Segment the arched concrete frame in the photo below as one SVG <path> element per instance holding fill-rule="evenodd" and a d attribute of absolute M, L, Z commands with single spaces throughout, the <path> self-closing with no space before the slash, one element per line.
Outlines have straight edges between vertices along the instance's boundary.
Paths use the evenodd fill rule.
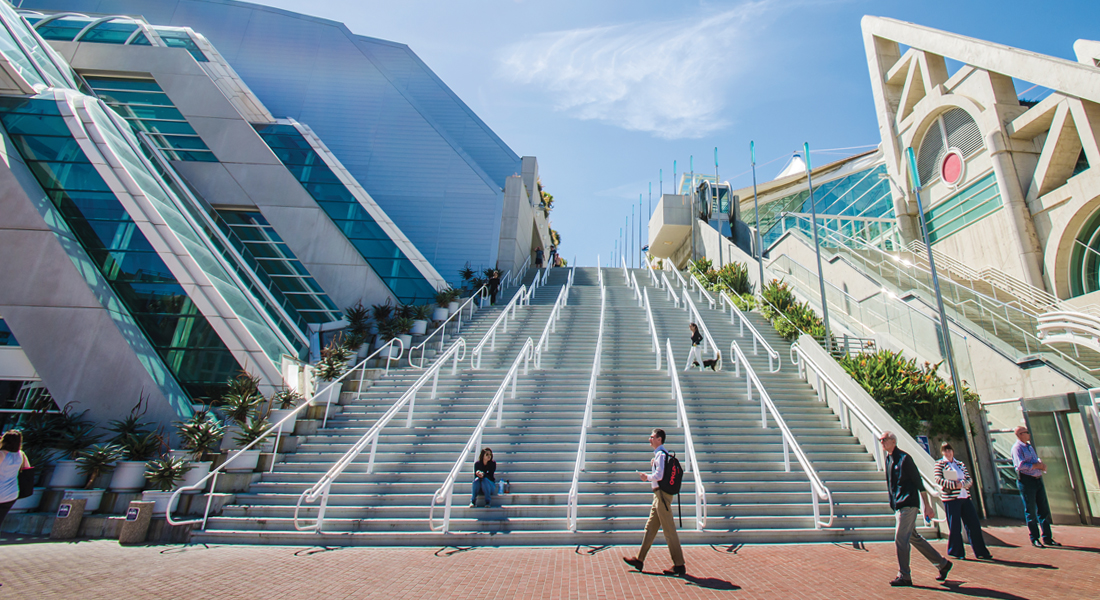
<path fill-rule="evenodd" d="M 938 117 L 954 108 L 962 109 L 976 122 L 982 134 L 983 140 L 992 131 L 1001 131 L 996 116 L 967 96 L 952 94 L 931 98 L 927 97 L 917 104 L 913 112 L 906 120 L 912 120 L 916 125 L 905 130 L 901 135 L 902 145 L 899 153 L 902 163 L 898 166 L 902 172 L 907 172 L 905 148 L 912 146 L 915 152 L 919 150 L 918 144 L 923 141 L 926 134 Z M 968 166 L 973 159 L 986 153 L 988 149 L 983 141 L 982 149 L 964 159 Z M 931 198 L 924 201 L 926 210 L 932 206 Z M 916 206 L 911 206 L 911 214 L 916 214 Z M 921 181 L 922 185 L 927 185 L 928 181 Z"/>
<path fill-rule="evenodd" d="M 1087 221 L 1100 210 L 1100 174 L 1071 182 L 1055 191 L 1060 196 L 1064 194 L 1064 203 L 1048 213 L 1050 227 L 1043 255 L 1044 269 L 1050 279 L 1052 290 L 1058 298 L 1067 299 L 1071 297 L 1071 263 L 1074 241 Z"/>

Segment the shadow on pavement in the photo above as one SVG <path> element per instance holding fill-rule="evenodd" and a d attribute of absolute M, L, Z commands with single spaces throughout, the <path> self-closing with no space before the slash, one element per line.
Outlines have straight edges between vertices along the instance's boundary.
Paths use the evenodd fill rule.
<path fill-rule="evenodd" d="M 939 587 L 923 586 L 912 586 L 916 589 L 922 589 L 957 594 L 979 598 L 989 598 L 1001 600 L 1029 600 L 1028 598 L 1007 592 L 985 588 L 973 587 L 964 587 L 961 582 L 955 582 L 947 581 Z"/>
<path fill-rule="evenodd" d="M 742 588 L 728 581 L 715 578 L 707 577 L 697 577 L 689 574 L 682 577 L 691 585 L 707 589 L 729 591 L 736 591 Z"/>
<path fill-rule="evenodd" d="M 972 561 L 982 564 L 1000 565 L 1017 568 L 1037 569 L 1054 570 L 1058 570 L 1058 567 L 1048 564 L 1014 561 L 997 558 L 990 559 L 992 560 Z"/>

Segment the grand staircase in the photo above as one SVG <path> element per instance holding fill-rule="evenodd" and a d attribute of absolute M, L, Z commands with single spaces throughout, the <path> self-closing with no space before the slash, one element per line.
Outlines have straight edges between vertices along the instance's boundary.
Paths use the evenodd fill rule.
<path fill-rule="evenodd" d="M 485 349 L 479 370 L 471 369 L 470 353 L 499 315 L 500 307 L 483 309 L 460 332 L 469 349 L 456 375 L 441 369 L 436 399 L 418 395 L 410 429 L 402 411 L 380 435 L 373 473 L 367 473 L 366 451 L 333 483 L 322 533 L 297 531 L 292 518 L 301 493 L 314 483 L 369 429 L 422 373 L 412 369 L 395 369 L 360 392 L 343 392 L 340 412 L 252 486 L 192 536 L 193 542 L 334 545 L 597 545 L 638 543 L 653 494 L 636 473 L 649 467 L 648 432 L 657 426 L 668 432 L 668 445 L 687 465 L 682 428 L 676 427 L 676 404 L 662 354 L 661 370 L 657 366 L 647 319 L 621 269 L 602 271 L 607 296 L 602 362 L 587 441 L 586 469 L 580 474 L 576 533 L 567 531 L 567 496 L 571 485 L 600 315 L 600 288 L 597 270 L 576 268 L 574 283 L 539 368 L 518 373 L 516 399 L 505 394 L 501 427 L 491 419 L 482 443 L 494 450 L 498 478 L 510 482 L 510 493 L 494 497 L 494 508 L 468 508 L 473 456 L 464 457 L 447 534 L 429 528 L 429 506 L 527 338 L 537 342 L 570 271 L 556 268 L 499 337 L 494 350 Z M 725 357 L 726 370 L 679 372 L 700 469 L 686 477 L 682 491 L 684 543 L 724 544 L 892 539 L 893 516 L 889 509 L 883 479 L 873 460 L 798 376 L 786 358 L 789 348 L 757 314 L 749 318 L 781 356 L 783 370 L 769 374 L 766 354 L 752 355 L 750 337 L 740 338 L 728 314 L 695 303 Z M 808 479 L 793 460 L 791 472 L 784 471 L 781 434 L 772 422 L 761 428 L 759 398 L 747 399 L 745 381 L 730 370 L 729 344 L 737 339 L 792 432 L 833 494 L 836 518 L 832 527 L 815 528 Z M 666 299 L 667 291 L 654 287 L 643 269 L 633 273 L 648 292 L 661 349 L 670 338 L 681 370 L 688 346 L 688 314 Z M 695 484 L 700 478 L 707 491 L 708 519 L 704 531 L 695 530 Z M 307 525 L 316 514 L 315 505 L 305 504 L 300 516 Z M 438 506 L 434 514 L 437 525 L 443 512 Z"/>

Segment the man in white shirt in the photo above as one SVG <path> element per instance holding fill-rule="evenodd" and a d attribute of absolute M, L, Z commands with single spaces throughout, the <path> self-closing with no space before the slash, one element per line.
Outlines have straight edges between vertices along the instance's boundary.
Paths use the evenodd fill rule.
<path fill-rule="evenodd" d="M 666 542 L 674 565 L 672 569 L 664 570 L 664 575 L 682 576 L 686 575 L 686 568 L 671 508 L 673 495 L 660 490 L 659 485 L 664 476 L 665 464 L 668 454 L 664 447 L 666 435 L 662 429 L 653 429 L 649 438 L 649 442 L 654 451 L 649 473 L 640 473 L 640 480 L 650 483 L 654 496 L 651 511 L 646 526 L 643 542 L 636 557 L 622 559 L 631 566 L 642 572 L 645 559 L 659 529 L 663 530 Z"/>

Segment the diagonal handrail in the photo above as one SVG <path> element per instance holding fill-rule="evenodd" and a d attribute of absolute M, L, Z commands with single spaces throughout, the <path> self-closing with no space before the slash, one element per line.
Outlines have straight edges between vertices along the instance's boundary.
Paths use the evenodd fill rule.
<path fill-rule="evenodd" d="M 577 457 L 575 463 L 571 486 L 568 494 L 567 527 L 570 532 L 576 532 L 579 497 L 579 475 L 585 469 L 586 459 L 587 433 L 592 423 L 592 414 L 597 385 L 598 376 L 601 370 L 601 356 L 602 352 L 606 301 L 606 290 L 603 284 L 602 274 L 597 274 L 600 282 L 601 307 L 599 324 L 584 414 L 582 420 Z"/>
<path fill-rule="evenodd" d="M 678 269 L 672 268 L 670 271 L 675 274 L 677 280 L 681 288 L 685 288 L 690 287 L 688 283 L 685 279 L 682 274 Z"/>
<path fill-rule="evenodd" d="M 665 272 L 662 272 L 661 279 L 667 294 L 667 299 L 674 302 L 676 308 L 680 308 L 680 300 L 679 295 L 675 292 L 673 287 L 666 275 Z"/>
<path fill-rule="evenodd" d="M 744 337 L 744 330 L 747 325 L 753 340 L 753 355 L 758 355 L 758 346 L 762 346 L 769 358 L 769 369 L 772 374 L 781 371 L 782 362 L 780 354 L 769 344 L 743 312 L 739 309 L 731 298 L 724 292 L 719 292 L 719 300 L 724 306 L 728 305 L 730 309 L 730 323 L 735 324 L 735 317 L 739 323 L 739 337 Z"/>
<path fill-rule="evenodd" d="M 451 370 L 452 376 L 456 373 L 459 362 L 464 358 L 466 346 L 464 338 L 459 339 L 426 370 L 421 375 L 362 437 L 323 475 L 319 481 L 301 494 L 295 507 L 293 521 L 296 530 L 323 533 L 324 518 L 332 485 L 348 466 L 356 460 L 369 443 L 370 450 L 366 473 L 372 473 L 379 439 L 382 430 L 401 410 L 407 403 L 408 407 L 405 428 L 411 428 L 417 393 L 431 380 L 431 399 L 436 399 L 439 373 L 448 360 L 452 361 Z M 317 517 L 312 525 L 301 525 L 299 515 L 303 502 L 315 502 L 320 499 Z"/>
<path fill-rule="evenodd" d="M 644 303 L 652 344 L 652 348 L 656 355 L 656 369 L 660 371 L 661 365 L 661 353 L 658 338 L 656 332 L 655 324 L 648 295 L 648 287 L 644 292 Z"/>
<path fill-rule="evenodd" d="M 689 272 L 692 287 L 698 291 L 699 295 L 699 300 L 701 301 L 705 298 L 708 302 L 711 309 L 715 308 L 716 304 L 715 300 L 700 281 L 695 273 Z"/>
<path fill-rule="evenodd" d="M 636 274 L 632 272 L 631 275 L 631 280 L 632 286 L 634 293 L 635 298 L 638 302 L 638 306 L 641 307 L 642 305 L 642 296 L 641 287 L 637 281 Z"/>
<path fill-rule="evenodd" d="M 666 359 L 668 372 L 671 382 L 672 393 L 677 405 L 677 426 L 683 428 L 686 454 L 688 459 L 688 463 L 685 469 L 685 473 L 694 473 L 694 481 L 696 512 L 696 529 L 700 531 L 704 530 L 707 518 L 707 507 L 706 494 L 697 459 L 692 435 L 684 401 L 683 394 L 672 350 L 671 340 L 666 339 Z"/>
<path fill-rule="evenodd" d="M 521 285 L 520 289 L 516 293 L 504 308 L 500 314 L 473 350 L 471 357 L 472 368 L 480 370 L 482 352 L 487 342 L 490 346 L 490 351 L 495 350 L 495 341 L 498 328 L 502 328 L 503 332 L 507 333 L 507 322 L 509 319 L 509 311 L 511 314 L 511 319 L 515 319 L 516 307 L 523 302 L 524 294 L 527 288 Z"/>
<path fill-rule="evenodd" d="M 645 257 L 646 265 L 646 269 L 651 280 L 651 281 L 655 287 L 659 287 L 659 282 L 657 277 L 655 271 L 652 261 L 653 259 L 647 254 Z"/>
<path fill-rule="evenodd" d="M 253 449 L 274 432 L 277 436 L 281 435 L 284 425 L 292 419 L 296 420 L 299 413 L 311 406 L 325 393 L 326 399 L 325 416 L 327 416 L 333 390 L 340 390 L 344 380 L 357 370 L 363 370 L 364 374 L 360 374 L 360 384 L 365 372 L 367 362 L 384 352 L 387 359 L 387 372 L 390 360 L 399 361 L 404 350 L 402 342 L 395 337 L 342 375 L 330 382 L 306 401 L 301 403 L 276 423 L 269 426 L 261 435 L 238 451 L 196 483 L 176 489 L 169 501 L 169 507 L 166 513 L 166 521 L 173 526 L 180 525 L 201 524 L 201 529 L 205 529 L 214 496 L 208 495 L 206 507 L 202 518 L 183 521 L 177 521 L 172 518 L 172 507 L 176 505 L 179 495 L 186 490 L 201 491 L 205 488 L 206 482 L 212 480 L 211 491 L 216 490 L 216 479 L 226 468 L 247 451 Z M 391 350 L 396 345 L 400 350 L 397 358 L 393 360 Z"/>
<path fill-rule="evenodd" d="M 481 297 L 483 303 L 488 293 L 488 284 L 481 287 L 473 294 L 466 301 L 426 338 L 419 344 L 410 348 L 407 357 L 408 366 L 418 370 L 423 368 L 428 343 L 438 334 L 439 351 L 444 350 L 446 326 L 454 320 L 455 328 L 454 334 L 460 334 L 462 327 L 462 316 L 465 309 L 469 306 L 471 320 L 474 313 L 473 301 Z M 418 349 L 422 350 L 419 364 L 413 364 L 413 352 Z"/>
<path fill-rule="evenodd" d="M 562 308 L 567 305 L 569 290 L 568 284 L 564 284 L 561 289 L 545 325 L 534 352 L 535 369 L 541 369 L 541 360 L 543 351 L 549 348 L 549 338 L 551 333 L 556 332 L 556 327 L 557 323 L 560 319 Z"/>
<path fill-rule="evenodd" d="M 696 308 L 687 288 L 683 288 L 682 291 L 685 309 L 689 311 L 689 318 L 696 324 L 703 335 L 704 340 L 702 351 L 705 353 L 709 348 L 712 352 L 712 358 L 717 361 L 715 369 L 720 369 L 722 365 L 722 355 L 719 347 L 711 335 L 701 315 Z"/>
<path fill-rule="evenodd" d="M 528 256 L 523 264 L 513 272 L 511 269 L 501 280 L 500 284 L 502 288 L 519 284 L 525 276 L 529 268 L 531 260 L 531 256 Z"/>
<path fill-rule="evenodd" d="M 629 270 L 627 264 L 625 260 L 625 256 L 621 256 L 621 261 L 624 277 L 625 282 L 628 286 L 630 285 Z"/>
<path fill-rule="evenodd" d="M 527 376 L 529 363 L 533 357 L 534 343 L 531 338 L 527 338 L 481 418 L 441 487 L 433 494 L 429 514 L 429 529 L 449 533 L 449 527 L 452 504 L 454 483 L 466 460 L 467 455 L 474 449 L 480 454 L 482 434 L 495 409 L 496 415 L 496 427 L 501 428 L 504 396 L 510 383 L 511 385 L 511 399 L 515 400 L 518 374 L 520 365 L 523 364 L 523 374 Z M 434 523 L 434 510 L 438 502 L 444 502 L 444 513 L 442 525 L 437 528 Z"/>
<path fill-rule="evenodd" d="M 745 369 L 746 389 L 747 399 L 751 402 L 753 398 L 753 388 L 755 387 L 760 398 L 761 412 L 761 428 L 767 429 L 767 415 L 769 412 L 782 435 L 785 472 L 791 472 L 790 455 L 792 451 L 810 483 L 814 517 L 815 529 L 823 527 L 831 527 L 835 518 L 835 510 L 830 490 L 820 478 L 777 409 L 768 392 L 751 366 L 735 340 L 731 345 L 731 358 L 734 364 L 735 377 L 740 377 L 740 369 L 743 364 Z M 819 500 L 826 501 L 829 511 L 828 521 L 822 521 Z"/>

